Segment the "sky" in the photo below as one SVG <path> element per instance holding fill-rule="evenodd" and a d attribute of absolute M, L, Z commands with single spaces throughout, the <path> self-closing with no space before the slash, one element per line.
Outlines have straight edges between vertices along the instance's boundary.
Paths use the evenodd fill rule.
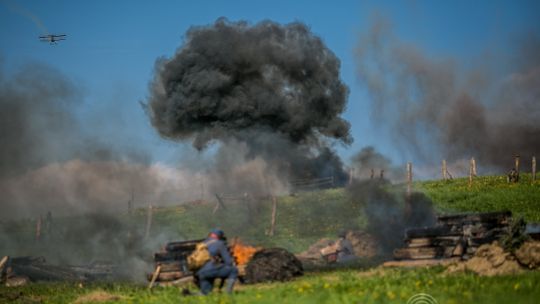
<path fill-rule="evenodd" d="M 53 66 L 74 82 L 81 92 L 82 104 L 77 113 L 89 132 L 112 144 L 128 147 L 145 146 L 153 162 L 175 163 L 183 153 L 195 153 L 189 144 L 174 143 L 160 138 L 140 105 L 148 97 L 148 85 L 153 75 L 155 60 L 163 56 L 171 57 L 182 43 L 183 36 L 190 27 L 210 24 L 220 17 L 225 17 L 232 21 L 245 20 L 253 24 L 266 19 L 285 24 L 296 21 L 306 23 L 316 35 L 320 36 L 341 61 L 341 78 L 350 88 L 348 107 L 343 117 L 351 123 L 351 131 L 354 141 L 349 147 L 337 146 L 338 152 L 346 161 L 364 146 L 371 145 L 397 162 L 406 161 L 409 156 L 398 153 L 391 142 L 371 119 L 370 96 L 357 79 L 354 52 L 360 36 L 368 27 L 373 16 L 383 15 L 391 22 L 398 39 L 416 46 L 430 56 L 441 58 L 450 58 L 465 66 L 480 60 L 485 56 L 498 56 L 510 51 L 510 47 L 518 35 L 527 31 L 540 32 L 540 22 L 536 16 L 540 10 L 540 1 L 270 1 L 28 1 L 0 0 L 0 61 L 2 77 L 7 77 L 29 62 Z M 38 35 L 47 34 L 68 34 L 67 40 L 54 45 L 38 41 Z M 102 116 L 102 112 L 115 112 L 117 119 L 113 122 Z"/>

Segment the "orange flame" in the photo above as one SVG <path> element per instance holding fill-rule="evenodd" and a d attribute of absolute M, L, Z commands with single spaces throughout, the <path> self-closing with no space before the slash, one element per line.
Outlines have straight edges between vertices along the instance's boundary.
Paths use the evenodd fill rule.
<path fill-rule="evenodd" d="M 263 248 L 244 245 L 238 240 L 234 240 L 233 244 L 231 247 L 232 254 L 234 258 L 237 265 L 240 266 L 246 265 L 251 259 L 256 252 L 262 249 Z"/>

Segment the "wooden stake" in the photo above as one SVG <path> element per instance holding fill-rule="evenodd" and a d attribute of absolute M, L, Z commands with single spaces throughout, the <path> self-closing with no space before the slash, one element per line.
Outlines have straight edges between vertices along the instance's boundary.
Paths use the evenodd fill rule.
<path fill-rule="evenodd" d="M 348 184 L 351 185 L 353 181 L 354 175 L 354 168 L 352 167 L 350 168 L 349 169 L 349 180 Z"/>
<path fill-rule="evenodd" d="M 413 180 L 412 171 L 412 164 L 413 163 L 409 162 L 407 164 L 407 196 L 410 197 L 412 190 L 412 178 Z"/>
<path fill-rule="evenodd" d="M 472 173 L 475 178 L 477 175 L 477 171 L 475 158 L 473 157 L 471 160 L 472 169 Z"/>
<path fill-rule="evenodd" d="M 447 165 L 446 160 L 442 160 L 442 166 L 441 171 L 443 180 L 445 180 L 446 181 L 448 177 L 447 176 Z"/>
<path fill-rule="evenodd" d="M 6 265 L 8 260 L 9 260 L 9 256 L 4 256 L 0 261 L 0 282 L 3 278 L 3 273 L 5 265 Z"/>
<path fill-rule="evenodd" d="M 532 158 L 532 181 L 534 182 L 536 179 L 536 158 L 534 155 Z"/>
<path fill-rule="evenodd" d="M 271 221 L 271 225 L 269 233 L 269 236 L 273 236 L 275 232 L 275 227 L 277 211 L 277 200 L 275 196 L 272 196 L 272 210 Z"/>
<path fill-rule="evenodd" d="M 515 157 L 515 169 L 519 177 L 519 170 L 520 160 L 520 156 L 516 154 Z"/>
<path fill-rule="evenodd" d="M 148 238 L 149 236 L 152 223 L 153 212 L 153 208 L 151 204 L 149 204 L 147 212 L 147 217 L 145 234 L 145 238 Z"/>
<path fill-rule="evenodd" d="M 472 157 L 470 161 L 469 172 L 469 182 L 468 186 L 470 187 L 472 186 L 473 176 L 473 160 Z"/>
<path fill-rule="evenodd" d="M 41 236 L 41 233 L 42 219 L 40 215 L 39 218 L 37 220 L 36 224 L 36 228 L 35 239 L 38 240 L 39 240 Z"/>
<path fill-rule="evenodd" d="M 155 271 L 149 284 L 148 289 L 151 289 L 153 286 L 161 271 L 161 265 L 159 265 L 155 270 Z"/>

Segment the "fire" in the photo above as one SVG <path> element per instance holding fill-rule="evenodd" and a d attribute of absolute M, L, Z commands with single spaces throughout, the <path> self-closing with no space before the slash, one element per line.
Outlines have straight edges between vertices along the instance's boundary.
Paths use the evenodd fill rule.
<path fill-rule="evenodd" d="M 251 259 L 254 254 L 263 248 L 258 247 L 255 247 L 242 244 L 239 240 L 235 239 L 232 246 L 231 247 L 232 254 L 234 258 L 237 265 L 239 266 L 243 266 L 247 264 Z"/>

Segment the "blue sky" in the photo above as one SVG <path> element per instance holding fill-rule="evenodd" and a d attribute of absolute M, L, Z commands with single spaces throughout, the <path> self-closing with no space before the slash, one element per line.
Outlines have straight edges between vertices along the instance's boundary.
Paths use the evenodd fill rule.
<path fill-rule="evenodd" d="M 344 116 L 351 124 L 355 142 L 349 147 L 338 147 L 339 153 L 346 159 L 366 145 L 372 145 L 399 162 L 405 159 L 393 149 L 392 142 L 374 130 L 369 117 L 369 97 L 356 78 L 353 52 L 360 33 L 366 30 L 373 14 L 381 14 L 390 20 L 399 39 L 417 46 L 430 56 L 453 59 L 465 66 L 490 52 L 500 54 L 508 51 L 516 35 L 529 31 L 540 32 L 540 21 L 536 18 L 540 9 L 540 1 L 276 1 L 26 1 L 0 0 L 0 53 L 4 74 L 9 74 L 28 62 L 37 62 L 54 66 L 72 80 L 82 90 L 83 105 L 78 114 L 83 118 L 91 117 L 92 125 L 85 126 L 106 141 L 127 146 L 143 145 L 150 151 L 152 160 L 171 162 L 178 158 L 178 154 L 189 149 L 159 138 L 138 103 L 146 98 L 155 60 L 161 56 L 170 57 L 181 44 L 183 35 L 190 26 L 211 24 L 222 15 L 232 21 L 243 20 L 253 23 L 266 19 L 284 23 L 300 21 L 309 25 L 314 33 L 321 37 L 342 62 L 341 78 L 350 87 L 349 106 Z M 43 33 L 28 14 L 38 18 L 50 33 L 66 33 L 69 39 L 54 46 L 41 42 L 36 38 Z M 117 112 L 120 119 L 113 124 L 106 120 L 100 121 L 100 113 L 105 110 Z"/>

